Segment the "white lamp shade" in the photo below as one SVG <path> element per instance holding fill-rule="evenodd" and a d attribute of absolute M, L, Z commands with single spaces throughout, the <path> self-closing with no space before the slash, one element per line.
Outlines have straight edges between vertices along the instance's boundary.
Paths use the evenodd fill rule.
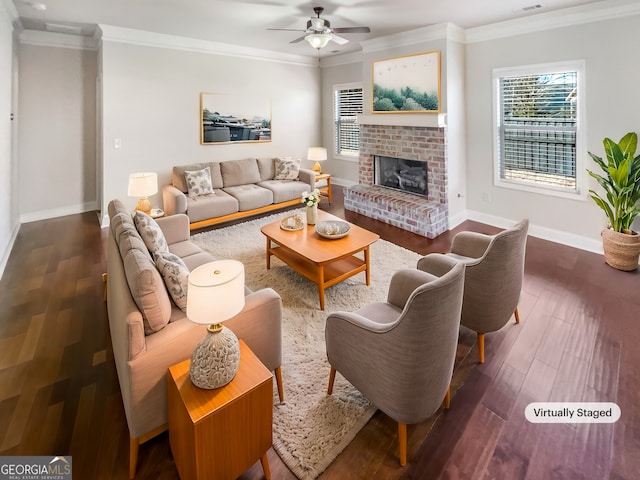
<path fill-rule="evenodd" d="M 135 197 L 148 197 L 157 193 L 158 187 L 157 174 L 153 172 L 140 172 L 138 173 L 133 173 L 129 175 L 128 192 L 128 196 Z"/>
<path fill-rule="evenodd" d="M 188 318 L 195 323 L 211 325 L 224 322 L 239 313 L 243 308 L 245 303 L 244 288 L 244 267 L 241 262 L 234 260 L 223 260 L 208 263 L 194 269 L 189 275 L 187 293 L 187 308 L 186 313 Z"/>
<path fill-rule="evenodd" d="M 314 161 L 323 161 L 327 160 L 327 149 L 323 147 L 309 147 L 308 152 L 307 159 Z"/>
<path fill-rule="evenodd" d="M 310 34 L 305 36 L 305 40 L 313 47 L 319 49 L 325 47 L 332 37 L 330 34 Z"/>

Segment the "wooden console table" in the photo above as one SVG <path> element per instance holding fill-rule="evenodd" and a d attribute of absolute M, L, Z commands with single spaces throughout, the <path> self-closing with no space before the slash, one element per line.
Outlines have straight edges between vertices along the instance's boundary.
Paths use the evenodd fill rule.
<path fill-rule="evenodd" d="M 240 363 L 238 371 L 233 380 L 225 386 L 211 390 L 201 389 L 192 384 L 189 373 L 190 363 L 189 359 L 169 368 L 168 381 L 168 408 L 170 445 L 180 477 L 184 480 L 232 480 L 238 477 L 260 459 L 266 478 L 271 479 L 266 451 L 272 446 L 272 420 L 273 398 L 272 375 L 241 339 L 240 341 Z"/>

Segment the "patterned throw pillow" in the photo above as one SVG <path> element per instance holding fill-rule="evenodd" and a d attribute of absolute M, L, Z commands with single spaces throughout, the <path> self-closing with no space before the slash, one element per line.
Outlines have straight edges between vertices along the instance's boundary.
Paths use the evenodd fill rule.
<path fill-rule="evenodd" d="M 189 272 L 188 268 L 181 258 L 174 254 L 169 252 L 155 252 L 154 257 L 156 265 L 163 279 L 169 293 L 175 304 L 184 312 L 186 312 L 188 280 Z"/>
<path fill-rule="evenodd" d="M 185 171 L 185 178 L 187 185 L 189 198 L 195 199 L 199 196 L 205 195 L 213 193 L 210 168 L 207 167 L 203 169 L 195 171 Z"/>
<path fill-rule="evenodd" d="M 281 158 L 275 158 L 275 173 L 274 180 L 296 180 L 298 177 L 301 160 L 289 157 Z"/>
<path fill-rule="evenodd" d="M 168 252 L 168 245 L 162 231 L 157 223 L 153 218 L 141 211 L 135 211 L 134 221 L 139 234 L 150 252 L 154 253 L 158 251 L 164 252 Z"/>

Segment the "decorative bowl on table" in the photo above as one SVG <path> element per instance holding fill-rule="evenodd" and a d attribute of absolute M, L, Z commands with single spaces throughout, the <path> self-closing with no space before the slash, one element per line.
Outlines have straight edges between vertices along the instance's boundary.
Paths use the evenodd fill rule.
<path fill-rule="evenodd" d="M 281 229 L 289 231 L 296 231 L 304 229 L 304 223 L 300 215 L 292 215 L 285 218 L 281 221 L 280 226 Z"/>
<path fill-rule="evenodd" d="M 329 239 L 337 239 L 342 238 L 348 234 L 350 229 L 349 223 L 342 221 L 323 221 L 315 224 L 315 230 L 321 237 Z"/>

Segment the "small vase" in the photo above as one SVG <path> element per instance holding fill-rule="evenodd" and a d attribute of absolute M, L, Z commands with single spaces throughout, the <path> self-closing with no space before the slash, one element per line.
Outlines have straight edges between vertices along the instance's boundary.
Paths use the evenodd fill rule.
<path fill-rule="evenodd" d="M 307 224 L 310 225 L 315 225 L 317 221 L 318 213 L 318 208 L 317 203 L 311 206 L 307 206 L 306 210 L 306 214 Z"/>

